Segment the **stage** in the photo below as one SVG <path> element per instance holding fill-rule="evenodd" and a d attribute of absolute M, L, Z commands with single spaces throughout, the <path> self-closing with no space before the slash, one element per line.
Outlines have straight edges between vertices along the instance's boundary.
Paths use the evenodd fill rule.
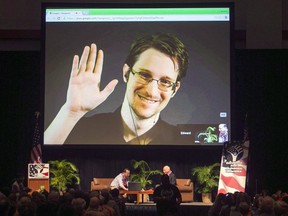
<path fill-rule="evenodd" d="M 212 204 L 205 204 L 201 202 L 193 202 L 189 203 L 182 203 L 180 206 L 180 211 L 179 216 L 206 216 L 208 215 L 208 211 L 210 207 Z M 147 203 L 139 203 L 141 204 L 128 203 L 126 204 L 127 210 L 127 216 L 157 216 L 155 203 L 151 202 Z"/>

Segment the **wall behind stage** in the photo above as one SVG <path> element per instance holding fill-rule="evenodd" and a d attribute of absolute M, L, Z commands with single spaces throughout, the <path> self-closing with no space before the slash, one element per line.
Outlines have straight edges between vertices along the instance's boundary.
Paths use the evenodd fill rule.
<path fill-rule="evenodd" d="M 0 174 L 0 188 L 10 186 L 13 179 L 18 174 L 27 174 L 27 163 L 29 162 L 30 150 L 32 143 L 32 138 L 34 126 L 34 111 L 39 110 L 40 104 L 40 66 L 40 52 L 22 51 L 0 51 L 0 87 L 1 91 L 0 96 L 1 103 L 0 120 Z"/>
<path fill-rule="evenodd" d="M 272 192 L 279 188 L 288 192 L 286 165 L 287 149 L 286 145 L 287 111 L 286 102 L 288 62 L 288 50 L 235 50 L 235 79 L 233 95 L 233 109 L 236 115 L 234 129 L 234 140 L 242 139 L 245 114 L 248 113 L 248 125 L 251 146 L 250 151 L 250 161 L 248 165 L 248 192 L 253 193 L 264 188 L 269 188 Z M 19 173 L 26 174 L 30 155 L 34 125 L 34 112 L 40 110 L 42 100 L 40 89 L 40 52 L 36 51 L 4 51 L 0 52 L 1 104 L 0 175 L 0 187 L 9 186 L 13 178 Z M 44 162 L 56 159 L 66 159 L 75 163 L 79 168 L 82 181 L 81 188 L 88 191 L 92 177 L 113 177 L 125 167 L 130 167 L 130 160 L 134 159 L 138 160 L 143 159 L 150 163 L 152 169 L 161 169 L 164 164 L 169 164 L 176 173 L 179 178 L 191 177 L 191 170 L 194 166 L 220 161 L 222 148 L 202 148 L 194 147 L 182 149 L 166 148 L 168 149 L 138 147 L 121 149 L 117 148 L 110 149 L 92 147 L 88 149 L 70 148 L 43 148 Z"/>

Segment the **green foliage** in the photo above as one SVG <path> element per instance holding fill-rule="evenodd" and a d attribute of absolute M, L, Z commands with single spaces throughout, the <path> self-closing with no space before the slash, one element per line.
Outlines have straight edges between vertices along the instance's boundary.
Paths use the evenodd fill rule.
<path fill-rule="evenodd" d="M 67 189 L 67 185 L 75 183 L 80 184 L 79 170 L 78 169 L 73 163 L 68 161 L 64 159 L 60 161 L 56 160 L 47 162 L 50 164 L 50 169 L 51 179 L 50 183 L 51 187 L 56 189 L 60 192 L 65 192 Z"/>
<path fill-rule="evenodd" d="M 218 140 L 217 134 L 213 134 L 213 133 L 216 129 L 216 127 L 212 127 L 211 126 L 207 127 L 207 128 L 205 132 L 201 133 L 198 134 L 198 138 L 202 137 L 203 135 L 204 137 L 204 142 L 206 143 L 210 143 L 217 142 Z"/>
<path fill-rule="evenodd" d="M 216 163 L 206 166 L 202 166 L 196 167 L 192 169 L 192 175 L 197 177 L 196 178 L 198 183 L 198 192 L 201 193 L 211 193 L 213 189 L 217 188 L 219 179 L 220 169 L 220 163 Z"/>
<path fill-rule="evenodd" d="M 138 161 L 134 160 L 131 161 L 133 167 L 136 171 L 136 173 L 131 174 L 130 179 L 133 181 L 139 182 L 141 183 L 142 189 L 146 189 L 146 187 L 151 185 L 152 184 L 152 180 L 150 178 L 151 175 L 158 175 L 163 173 L 159 170 L 151 170 L 147 162 L 143 160 Z"/>

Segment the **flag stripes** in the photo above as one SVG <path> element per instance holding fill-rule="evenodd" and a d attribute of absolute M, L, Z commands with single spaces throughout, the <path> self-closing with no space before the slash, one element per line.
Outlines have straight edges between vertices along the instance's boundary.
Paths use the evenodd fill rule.
<path fill-rule="evenodd" d="M 35 112 L 35 125 L 32 143 L 32 146 L 30 158 L 31 163 L 41 163 L 42 161 L 42 149 L 40 139 L 39 119 L 40 112 Z"/>

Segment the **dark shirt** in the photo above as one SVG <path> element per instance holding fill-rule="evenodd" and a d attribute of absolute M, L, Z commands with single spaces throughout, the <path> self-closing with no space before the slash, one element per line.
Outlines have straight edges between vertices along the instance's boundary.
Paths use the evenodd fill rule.
<path fill-rule="evenodd" d="M 169 180 L 171 184 L 176 185 L 176 175 L 172 172 L 167 176 L 169 176 Z"/>
<path fill-rule="evenodd" d="M 181 194 L 179 190 L 175 185 L 170 184 L 168 185 L 161 185 L 155 188 L 153 195 L 153 199 L 156 204 L 157 210 L 157 214 L 160 215 L 166 215 L 167 213 L 171 213 L 173 214 L 178 212 L 179 210 L 179 206 L 182 200 L 182 198 Z"/>
<path fill-rule="evenodd" d="M 130 144 L 124 140 L 123 135 L 122 118 L 120 113 L 121 107 L 119 107 L 115 112 L 111 113 L 105 113 L 97 114 L 93 116 L 89 117 L 83 117 L 75 126 L 66 140 L 64 144 Z M 148 144 L 174 144 L 181 143 L 181 136 L 179 131 L 177 127 L 169 124 L 160 118 L 154 126 L 148 131 L 144 134 L 138 138 L 148 137 L 152 141 Z M 132 140 L 131 142 L 139 144 L 136 137 L 136 140 Z"/>
<path fill-rule="evenodd" d="M 116 196 L 118 197 L 113 197 L 113 199 L 117 204 L 119 208 L 120 214 L 121 216 L 125 216 L 127 215 L 127 211 L 125 203 L 126 200 L 125 199 L 123 196 Z"/>

